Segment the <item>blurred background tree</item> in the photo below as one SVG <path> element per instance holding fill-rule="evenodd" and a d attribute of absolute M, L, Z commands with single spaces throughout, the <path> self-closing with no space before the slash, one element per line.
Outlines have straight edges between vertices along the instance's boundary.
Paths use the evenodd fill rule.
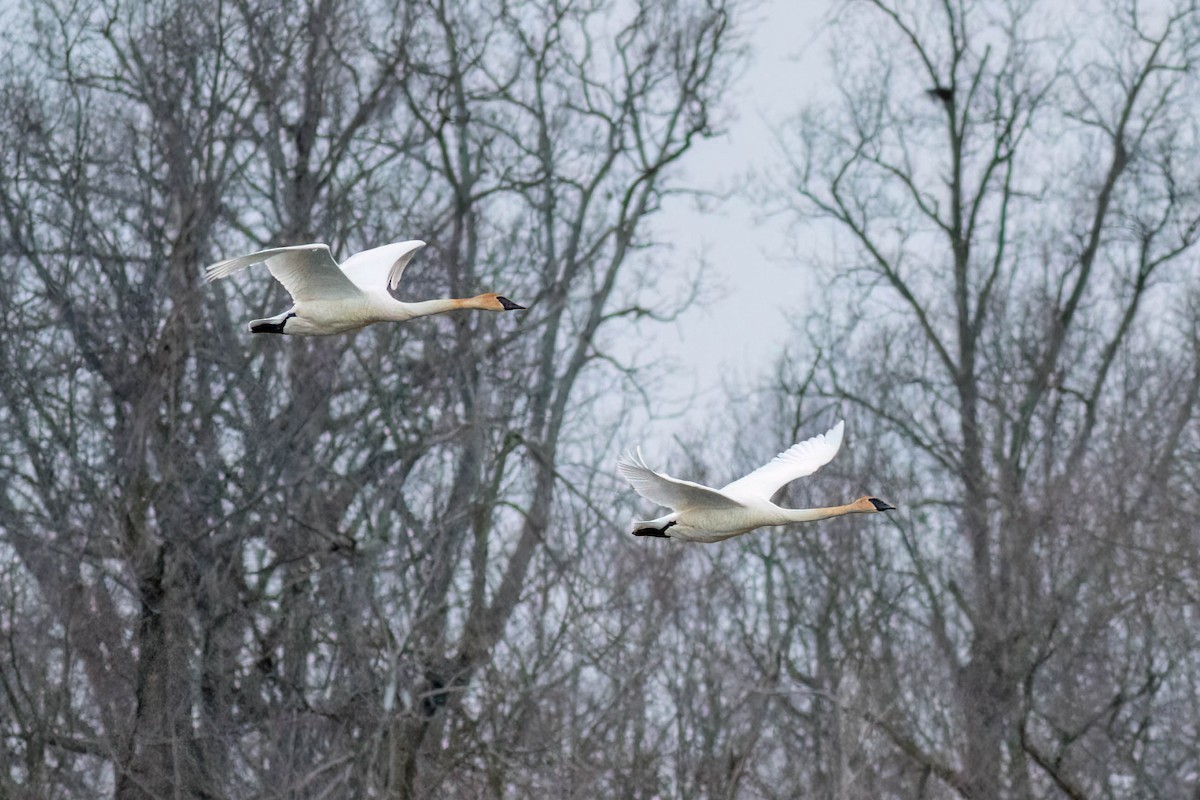
<path fill-rule="evenodd" d="M 680 165 L 728 116 L 726 91 L 745 54 L 732 5 L 713 0 L 479 3 L 232 0 L 49 2 L 10 11 L 0 103 L 0 797 L 1126 798 L 1192 796 L 1198 784 L 1200 542 L 1189 510 L 1196 504 L 1200 338 L 1195 272 L 1200 216 L 1199 12 L 1190 4 L 1115 2 L 1061 12 L 1036 3 L 857 2 L 841 5 L 827 33 L 839 88 L 779 132 L 786 164 L 760 185 L 762 206 L 793 217 L 814 243 L 800 258 L 823 288 L 774 370 L 679 442 L 671 472 L 719 483 L 846 415 L 850 434 L 840 458 L 783 498 L 799 505 L 875 492 L 902 508 L 885 523 L 849 518 L 697 548 L 630 539 L 624 523 L 638 500 L 613 476 L 612 460 L 661 401 L 632 340 L 648 323 L 684 312 L 693 294 L 674 258 L 655 264 L 653 217 L 669 195 L 689 188 Z M 318 340 L 247 335 L 244 321 L 287 302 L 265 272 L 203 286 L 204 264 L 265 246 L 327 240 L 337 255 L 412 236 L 429 242 L 405 275 L 410 299 L 497 290 L 531 308 L 519 315 L 457 315 Z"/>
<path fill-rule="evenodd" d="M 828 741 L 815 765 L 828 797 L 918 796 L 975 798 L 1189 796 L 1197 790 L 1196 635 L 1197 537 L 1183 510 L 1193 502 L 1200 364 L 1195 272 L 1200 223 L 1199 13 L 1193 3 L 1113 3 L 1059 16 L 1037 3 L 975 4 L 871 1 L 848 8 L 835 32 L 840 99 L 808 110 L 780 133 L 791 168 L 767 190 L 776 209 L 829 234 L 836 257 L 820 268 L 827 288 L 768 392 L 771 423 L 745 449 L 760 448 L 782 428 L 817 429 L 835 404 L 852 418 L 852 459 L 840 458 L 835 468 L 888 479 L 869 488 L 902 499 L 893 534 L 881 541 L 789 539 L 783 568 L 818 589 L 803 601 L 811 632 L 792 649 L 813 739 Z"/>
<path fill-rule="evenodd" d="M 580 499 L 609 453 L 593 431 L 611 423 L 634 379 L 608 354 L 612 323 L 640 303 L 643 288 L 629 255 L 651 242 L 644 223 L 677 180 L 673 164 L 713 129 L 716 107 L 737 54 L 725 3 L 402 3 L 148 2 L 34 4 L 18 15 L 3 84 L 3 411 L 1 541 L 5 552 L 3 698 L 6 797 L 428 796 L 502 792 L 515 777 L 572 764 L 572 741 L 526 747 L 529 714 L 574 665 L 563 662 L 566 623 L 595 600 L 579 596 L 580 569 L 597 569 L 586 547 L 610 526 Z M 339 253 L 418 235 L 430 242 L 405 287 L 412 298 L 499 289 L 532 307 L 524 317 L 458 318 L 320 341 L 249 338 L 242 321 L 285 297 L 263 274 L 227 286 L 202 286 L 202 266 L 220 257 L 273 245 L 327 239 Z"/>

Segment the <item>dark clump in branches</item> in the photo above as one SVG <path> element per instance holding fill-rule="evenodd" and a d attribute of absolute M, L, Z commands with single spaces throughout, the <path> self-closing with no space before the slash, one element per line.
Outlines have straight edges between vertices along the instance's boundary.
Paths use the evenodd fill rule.
<path fill-rule="evenodd" d="M 843 405 L 864 449 L 859 469 L 891 476 L 887 491 L 913 512 L 897 518 L 896 541 L 848 544 L 853 560 L 811 554 L 787 572 L 821 571 L 825 582 L 799 613 L 813 625 L 791 649 L 817 661 L 805 728 L 827 748 L 810 777 L 836 797 L 873 785 L 890 785 L 891 795 L 976 798 L 1184 796 L 1195 792 L 1197 730 L 1177 726 L 1178 708 L 1197 708 L 1196 630 L 1179 622 L 1196 613 L 1196 544 L 1181 536 L 1195 492 L 1188 465 L 1195 457 L 1200 368 L 1194 264 L 1200 232 L 1197 90 L 1200 18 L 1193 3 L 1115 3 L 1076 39 L 1083 16 L 1058 19 L 1034 4 L 887 3 L 871 1 L 848 11 L 840 21 L 857 41 L 869 29 L 874 46 L 840 50 L 841 100 L 809 113 L 785 134 L 791 169 L 769 201 L 836 241 L 840 261 L 824 267 L 833 289 L 804 329 L 805 343 L 778 370 L 772 418 L 804 421 L 831 402 Z"/>

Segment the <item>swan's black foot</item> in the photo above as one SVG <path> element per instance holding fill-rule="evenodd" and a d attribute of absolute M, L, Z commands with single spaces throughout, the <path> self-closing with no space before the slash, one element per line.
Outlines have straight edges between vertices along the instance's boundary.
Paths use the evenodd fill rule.
<path fill-rule="evenodd" d="M 676 520 L 666 523 L 662 528 L 655 528 L 649 527 L 638 529 L 633 531 L 633 535 L 638 536 L 665 538 L 669 538 L 666 532 L 670 527 L 677 524 Z"/>
<path fill-rule="evenodd" d="M 298 316 L 293 312 L 288 312 L 285 316 L 261 320 L 255 320 L 250 323 L 250 331 L 253 333 L 266 333 L 283 334 L 287 320 Z"/>

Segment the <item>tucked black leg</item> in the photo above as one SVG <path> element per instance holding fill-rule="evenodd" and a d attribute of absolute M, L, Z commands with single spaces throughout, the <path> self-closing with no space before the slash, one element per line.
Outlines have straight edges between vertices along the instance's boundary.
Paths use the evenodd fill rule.
<path fill-rule="evenodd" d="M 281 322 L 273 322 L 269 320 L 256 321 L 251 324 L 250 329 L 252 333 L 268 333 L 283 334 L 287 320 L 297 316 L 294 312 L 288 312 Z"/>
<path fill-rule="evenodd" d="M 633 535 L 638 536 L 665 538 L 669 538 L 666 532 L 669 528 L 676 524 L 676 521 L 672 521 L 660 528 L 647 527 L 633 531 Z"/>

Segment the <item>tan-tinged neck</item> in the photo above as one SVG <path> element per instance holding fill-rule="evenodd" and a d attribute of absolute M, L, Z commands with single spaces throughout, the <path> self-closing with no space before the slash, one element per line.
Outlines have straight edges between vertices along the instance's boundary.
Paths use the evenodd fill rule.
<path fill-rule="evenodd" d="M 829 507 L 806 509 L 793 509 L 779 508 L 785 523 L 814 521 L 857 513 L 872 513 L 874 509 L 864 508 L 859 502 Z"/>
<path fill-rule="evenodd" d="M 400 303 L 403 308 L 403 318 L 408 319 L 438 314 L 458 310 L 484 308 L 479 303 L 480 297 L 462 299 L 452 298 Z"/>

